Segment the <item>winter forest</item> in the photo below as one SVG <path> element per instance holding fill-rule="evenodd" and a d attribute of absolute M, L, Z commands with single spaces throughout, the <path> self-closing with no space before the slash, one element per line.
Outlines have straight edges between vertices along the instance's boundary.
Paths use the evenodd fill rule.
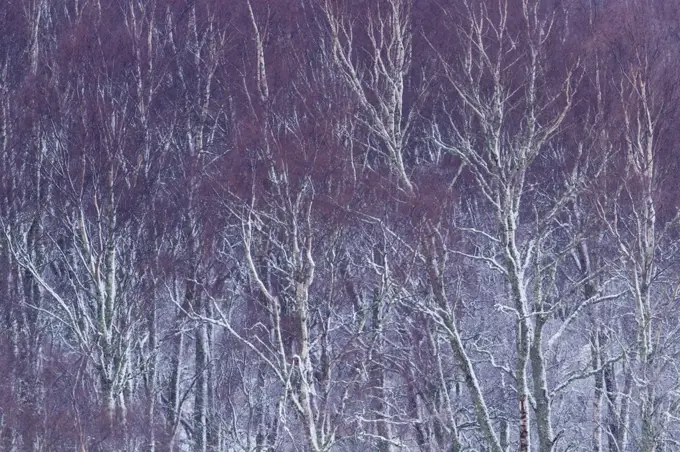
<path fill-rule="evenodd" d="M 680 43 L 680 1 L 668 0 L 4 0 L 0 8 L 0 450 L 9 452 L 450 451 L 536 451 L 655 452 L 680 450 Z"/>

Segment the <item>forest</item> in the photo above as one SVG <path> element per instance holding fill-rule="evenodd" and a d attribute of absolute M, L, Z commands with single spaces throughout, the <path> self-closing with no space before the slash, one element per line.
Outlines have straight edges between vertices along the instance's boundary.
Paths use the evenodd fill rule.
<path fill-rule="evenodd" d="M 0 450 L 8 452 L 438 452 L 633 452 L 680 451 L 680 0 L 9 0 L 0 2 Z"/>

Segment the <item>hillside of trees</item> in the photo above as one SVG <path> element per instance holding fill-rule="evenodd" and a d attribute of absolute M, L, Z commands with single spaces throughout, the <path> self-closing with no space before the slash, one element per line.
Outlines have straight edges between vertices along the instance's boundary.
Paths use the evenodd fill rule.
<path fill-rule="evenodd" d="M 680 450 L 680 6 L 678 0 L 8 0 L 0 2 L 0 450 L 8 452 L 169 452 L 536 451 L 655 452 Z"/>

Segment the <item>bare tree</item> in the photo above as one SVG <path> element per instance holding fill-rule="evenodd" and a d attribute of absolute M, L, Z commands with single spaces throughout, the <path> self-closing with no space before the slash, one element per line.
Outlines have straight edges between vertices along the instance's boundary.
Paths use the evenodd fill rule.
<path fill-rule="evenodd" d="M 493 450 L 675 450 L 680 442 L 677 307 L 679 288 L 675 137 L 677 117 L 677 4 L 655 0 L 622 2 L 365 0 L 243 0 L 228 2 L 25 0 L 0 5 L 0 367 L 0 447 L 10 451 L 214 451 Z"/>
<path fill-rule="evenodd" d="M 462 43 L 460 54 L 453 61 L 441 55 L 446 77 L 456 95 L 455 102 L 443 108 L 440 121 L 433 126 L 433 139 L 436 145 L 456 156 L 473 177 L 484 204 L 493 214 L 488 227 L 464 227 L 464 231 L 476 239 L 486 240 L 492 245 L 489 251 L 471 253 L 470 257 L 483 261 L 504 276 L 508 285 L 510 304 L 503 307 L 516 318 L 516 359 L 514 375 L 519 409 L 519 449 L 528 451 L 531 447 L 530 398 L 534 404 L 540 450 L 552 450 L 556 440 L 552 425 L 551 403 L 542 341 L 543 329 L 549 319 L 549 297 L 543 291 L 551 286 L 550 276 L 558 262 L 551 254 L 549 239 L 558 216 L 580 187 L 578 153 L 571 167 L 565 165 L 557 183 L 543 192 L 536 184 L 542 183 L 535 170 L 547 155 L 556 162 L 565 161 L 567 151 L 554 139 L 572 106 L 575 83 L 574 67 L 554 68 L 561 71 L 559 83 L 546 83 L 549 50 L 555 39 L 555 13 L 545 13 L 543 2 L 523 1 L 516 5 L 506 1 L 493 8 L 486 4 L 462 3 L 466 13 L 456 35 Z M 500 451 L 495 435 L 489 432 L 486 439 Z"/>
<path fill-rule="evenodd" d="M 663 382 L 666 378 L 676 378 L 666 373 L 670 370 L 658 361 L 670 350 L 664 336 L 674 332 L 661 318 L 673 284 L 664 277 L 664 270 L 675 261 L 675 250 L 671 243 L 677 227 L 676 206 L 667 206 L 662 200 L 670 175 L 662 165 L 667 164 L 668 146 L 671 132 L 665 125 L 667 120 L 677 114 L 670 100 L 677 97 L 677 87 L 664 81 L 678 69 L 666 62 L 675 47 L 669 42 L 666 25 L 659 15 L 665 12 L 659 6 L 633 3 L 617 11 L 624 20 L 625 27 L 618 31 L 617 43 L 608 48 L 614 82 L 611 87 L 612 96 L 617 98 L 617 114 L 612 121 L 611 135 L 619 152 L 620 181 L 614 195 L 600 202 L 599 209 L 608 233 L 619 252 L 617 272 L 628 292 L 631 312 L 635 319 L 635 328 L 631 335 L 621 332 L 629 347 L 620 398 L 633 398 L 634 404 L 622 401 L 617 414 L 621 423 L 613 437 L 612 445 L 623 449 L 633 447 L 643 450 L 654 450 L 668 439 L 664 430 L 666 422 L 660 417 L 666 408 L 676 405 L 672 397 L 658 395 L 659 388 L 669 391 Z M 638 409 L 637 429 L 633 427 L 632 409 Z M 605 32 L 604 42 L 611 43 L 612 35 Z M 644 17 L 636 16 L 645 10 Z"/>

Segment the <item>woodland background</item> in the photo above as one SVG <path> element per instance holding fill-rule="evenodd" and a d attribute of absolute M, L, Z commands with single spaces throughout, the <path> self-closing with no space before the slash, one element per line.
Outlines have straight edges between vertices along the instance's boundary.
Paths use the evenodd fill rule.
<path fill-rule="evenodd" d="M 6 451 L 611 451 L 680 451 L 680 299 L 679 208 L 680 2 L 673 0 L 12 0 L 0 5 L 0 450 Z"/>

